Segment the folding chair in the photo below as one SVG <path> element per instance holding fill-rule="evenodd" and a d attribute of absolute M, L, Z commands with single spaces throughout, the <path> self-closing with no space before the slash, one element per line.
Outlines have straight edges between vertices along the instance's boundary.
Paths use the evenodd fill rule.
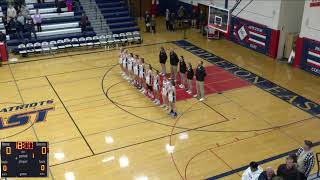
<path fill-rule="evenodd" d="M 113 34 L 112 36 L 115 44 L 116 46 L 116 47 L 120 44 L 121 40 L 119 39 L 119 35 L 117 34 Z"/>
<path fill-rule="evenodd" d="M 36 52 L 34 50 L 34 45 L 31 43 L 29 43 L 26 45 L 26 49 L 28 54 Z"/>
<path fill-rule="evenodd" d="M 96 46 L 100 46 L 101 45 L 99 39 L 99 37 L 97 36 L 93 36 L 93 45 Z"/>
<path fill-rule="evenodd" d="M 128 43 L 133 43 L 134 42 L 134 38 L 132 33 L 131 32 L 127 32 L 126 34 L 127 40 L 128 38 Z"/>
<path fill-rule="evenodd" d="M 51 52 L 52 53 L 56 51 L 57 49 L 58 51 L 57 42 L 55 41 L 50 41 L 49 45 Z"/>
<path fill-rule="evenodd" d="M 34 49 L 35 53 L 41 53 L 42 52 L 41 43 L 40 42 L 36 42 L 35 44 L 34 42 Z"/>
<path fill-rule="evenodd" d="M 112 35 L 106 35 L 108 49 L 109 51 L 110 47 L 116 47 L 116 45 L 114 39 Z"/>
<path fill-rule="evenodd" d="M 73 48 L 74 47 L 79 47 L 80 46 L 79 41 L 77 38 L 72 38 L 71 43 Z"/>
<path fill-rule="evenodd" d="M 100 34 L 99 39 L 101 46 L 104 46 L 106 50 L 106 48 L 107 43 L 106 36 L 105 35 L 101 35 Z"/>
<path fill-rule="evenodd" d="M 120 33 L 119 36 L 120 40 L 122 45 L 126 45 L 128 41 L 127 37 L 126 39 L 126 34 L 124 33 Z"/>
<path fill-rule="evenodd" d="M 25 57 L 27 54 L 27 52 L 25 44 L 20 44 L 19 46 L 18 44 L 18 49 L 20 56 Z"/>
<path fill-rule="evenodd" d="M 50 53 L 50 47 L 48 42 L 45 41 L 41 43 L 42 52 L 45 53 Z"/>
<path fill-rule="evenodd" d="M 79 40 L 78 40 L 81 47 L 85 47 L 87 45 L 86 40 L 84 37 L 80 37 Z"/>
<path fill-rule="evenodd" d="M 58 49 L 65 49 L 66 48 L 64 44 L 64 41 L 62 40 L 57 40 L 57 45 Z"/>
<path fill-rule="evenodd" d="M 139 32 L 138 31 L 134 31 L 133 33 L 133 37 L 136 43 L 140 44 L 141 42 L 142 44 L 142 39 Z"/>
<path fill-rule="evenodd" d="M 71 40 L 68 38 L 66 38 L 62 41 L 64 41 L 64 44 L 65 48 L 71 48 L 72 47 Z"/>
<path fill-rule="evenodd" d="M 87 46 L 91 47 L 90 46 L 92 47 L 93 45 L 93 41 L 92 37 L 86 37 L 86 42 Z"/>

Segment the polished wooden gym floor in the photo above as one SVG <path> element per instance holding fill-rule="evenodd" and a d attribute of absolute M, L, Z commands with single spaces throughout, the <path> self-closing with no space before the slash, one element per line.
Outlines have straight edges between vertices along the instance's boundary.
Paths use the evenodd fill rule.
<path fill-rule="evenodd" d="M 0 68 L 0 108 L 52 99 L 55 103 L 55 111 L 49 111 L 46 122 L 36 123 L 28 129 L 28 125 L 0 130 L 1 141 L 48 141 L 50 145 L 50 173 L 47 179 L 66 180 L 180 180 L 200 180 L 230 171 L 246 165 L 251 161 L 259 161 L 300 147 L 306 138 L 314 142 L 320 142 L 320 118 L 309 114 L 282 100 L 254 86 L 248 86 L 209 95 L 203 103 L 193 98 L 177 102 L 178 117 L 175 121 L 164 111 L 122 79 L 118 65 L 118 50 L 91 49 L 83 51 L 76 51 L 44 56 L 29 57 L 25 59 L 18 59 L 19 63 L 6 65 Z M 320 79 L 317 77 L 225 40 L 208 41 L 196 30 L 188 30 L 186 40 L 198 46 L 315 102 L 320 104 Z M 170 41 L 183 39 L 183 31 L 167 32 L 159 26 L 157 34 L 143 33 L 144 43 L 141 45 L 128 47 L 129 51 L 144 57 L 148 63 L 159 69 L 158 54 L 160 46 L 164 46 L 167 50 L 174 48 L 178 55 L 182 55 L 195 67 L 200 58 L 174 45 Z M 264 168 L 271 165 L 275 168 L 284 161 L 284 157 L 261 165 Z M 223 177 L 223 179 L 240 179 L 242 171 Z M 319 152 L 320 148 L 316 146 L 313 151 Z M 208 61 L 205 66 L 211 65 Z"/>

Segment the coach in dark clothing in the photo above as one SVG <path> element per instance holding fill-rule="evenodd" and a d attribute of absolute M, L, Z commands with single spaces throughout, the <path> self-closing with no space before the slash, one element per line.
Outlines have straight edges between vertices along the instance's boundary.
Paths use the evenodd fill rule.
<path fill-rule="evenodd" d="M 170 57 L 171 73 L 171 79 L 174 79 L 176 82 L 177 76 L 177 66 L 179 62 L 179 59 L 177 55 L 171 47 L 170 52 Z"/>
<path fill-rule="evenodd" d="M 166 75 L 166 66 L 165 66 L 167 59 L 167 55 L 164 48 L 162 47 L 160 48 L 159 59 L 161 65 L 162 71 L 162 73 L 160 74 L 165 75 Z"/>
<path fill-rule="evenodd" d="M 196 71 L 196 84 L 197 94 L 193 96 L 199 98 L 200 101 L 203 101 L 204 99 L 204 80 L 206 76 L 206 72 L 204 67 L 203 66 L 203 61 L 199 61 Z"/>
<path fill-rule="evenodd" d="M 294 159 L 290 156 L 289 155 L 286 159 L 286 163 L 285 164 L 281 164 L 278 168 L 277 172 L 277 176 L 279 176 L 283 178 L 283 180 L 300 180 L 300 176 L 298 171 L 295 166 L 294 161 Z"/>
<path fill-rule="evenodd" d="M 187 67 L 183 56 L 181 56 L 179 64 L 180 79 L 180 83 L 179 87 L 183 89 L 185 88 L 186 80 L 186 75 Z"/>
<path fill-rule="evenodd" d="M 187 93 L 191 95 L 192 95 L 192 88 L 193 90 L 192 85 L 192 81 L 194 76 L 194 72 L 191 64 L 190 62 L 188 63 L 187 74 L 188 89 Z"/>

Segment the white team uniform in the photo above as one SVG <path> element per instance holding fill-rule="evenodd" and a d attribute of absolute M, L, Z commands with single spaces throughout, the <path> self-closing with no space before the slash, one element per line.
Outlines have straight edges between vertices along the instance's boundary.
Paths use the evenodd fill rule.
<path fill-rule="evenodd" d="M 139 65 L 137 61 L 136 60 L 133 66 L 133 69 L 134 75 L 138 76 L 139 74 Z"/>
<path fill-rule="evenodd" d="M 128 71 L 132 71 L 133 60 L 134 59 L 130 57 L 128 58 L 127 59 L 128 67 Z"/>
<path fill-rule="evenodd" d="M 159 80 L 159 76 L 158 75 L 154 77 L 153 83 L 153 87 L 154 91 L 159 91 L 160 89 Z"/>
<path fill-rule="evenodd" d="M 127 55 L 123 55 L 122 62 L 122 66 L 125 68 L 129 67 L 127 65 L 127 58 L 128 60 Z"/>
<path fill-rule="evenodd" d="M 139 78 L 143 79 L 144 77 L 144 66 L 145 65 L 141 64 L 139 66 Z"/>
<path fill-rule="evenodd" d="M 170 86 L 170 87 L 168 91 L 168 99 L 170 103 L 175 103 L 176 99 L 176 94 L 175 87 L 171 85 Z"/>
<path fill-rule="evenodd" d="M 169 82 L 167 80 L 163 80 L 162 87 L 162 94 L 163 96 L 167 96 L 168 92 L 168 86 Z"/>

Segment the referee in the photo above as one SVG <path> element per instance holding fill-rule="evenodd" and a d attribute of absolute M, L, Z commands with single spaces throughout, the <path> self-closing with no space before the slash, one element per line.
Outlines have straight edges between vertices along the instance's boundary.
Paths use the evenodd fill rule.
<path fill-rule="evenodd" d="M 204 67 L 203 66 L 203 61 L 199 61 L 197 66 L 195 75 L 196 77 L 196 86 L 197 94 L 193 96 L 196 97 L 200 100 L 198 101 L 203 101 L 204 99 L 204 80 L 206 76 L 206 72 Z"/>

